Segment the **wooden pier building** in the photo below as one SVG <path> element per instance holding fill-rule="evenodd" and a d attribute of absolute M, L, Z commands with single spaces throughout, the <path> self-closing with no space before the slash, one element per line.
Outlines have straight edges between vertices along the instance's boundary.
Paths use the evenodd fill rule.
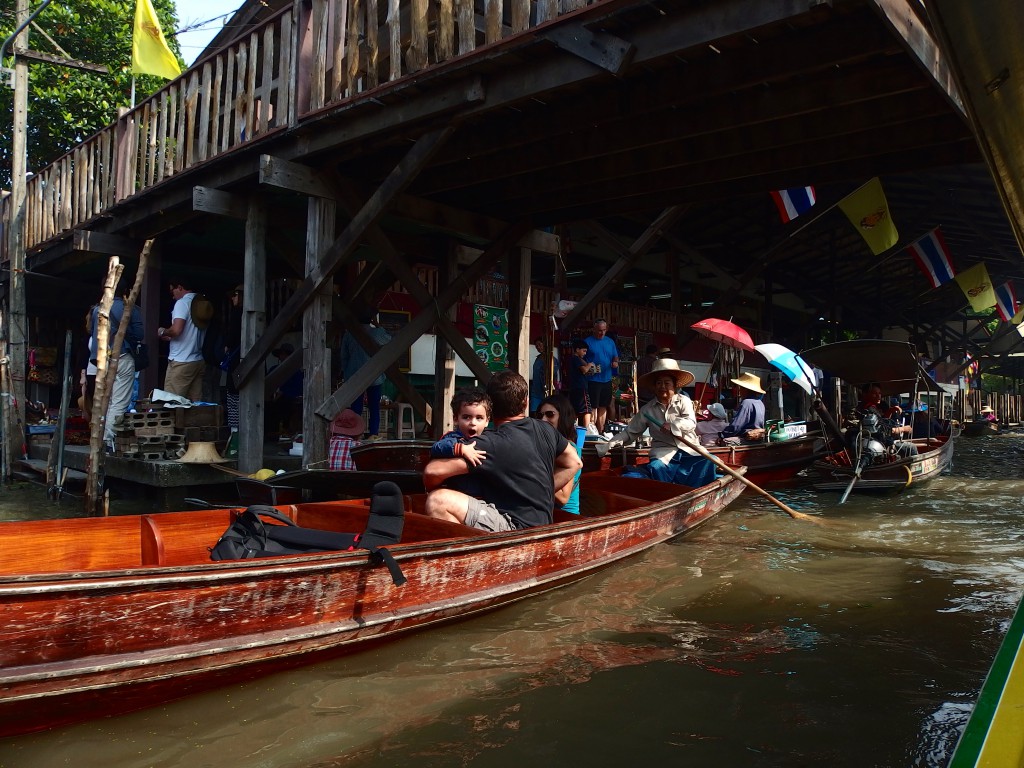
<path fill-rule="evenodd" d="M 904 239 L 942 223 L 950 247 L 988 263 L 994 279 L 1020 275 L 1020 251 L 959 93 L 923 6 L 914 0 L 598 0 L 300 0 L 268 10 L 266 17 L 28 181 L 25 202 L 5 201 L 4 225 L 18 234 L 4 258 L 25 260 L 29 314 L 38 317 L 93 303 L 108 254 L 132 263 L 147 238 L 158 243 L 142 296 L 148 330 L 167 319 L 164 274 L 188 270 L 202 285 L 244 285 L 243 362 L 236 374 L 242 405 L 241 469 L 258 469 L 263 449 L 264 361 L 288 333 L 301 329 L 301 348 L 281 370 L 305 369 L 303 462 L 325 458 L 328 420 L 384 371 L 436 435 L 444 425 L 456 356 L 481 380 L 489 374 L 458 326 L 454 308 L 497 270 L 503 275 L 510 312 L 509 352 L 513 367 L 526 371 L 531 315 L 547 315 L 554 296 L 577 300 L 560 325 L 570 329 L 608 299 L 667 316 L 665 329 L 683 345 L 693 312 L 730 314 L 744 304 L 765 333 L 785 333 L 823 318 L 897 327 L 950 348 L 974 342 L 951 326 L 964 302 L 948 290 L 924 296 L 909 258 L 874 259 L 834 203 L 872 176 L 880 176 Z M 395 289 L 406 292 L 416 310 L 394 340 L 379 350 L 360 333 L 353 308 Z M 370 364 L 335 390 L 331 375 L 328 324 L 337 322 L 375 353 Z M 409 383 L 398 362 L 414 340 L 436 331 L 436 386 L 429 402 Z M 768 192 L 812 184 L 819 190 L 819 213 L 784 226 L 775 214 Z M 155 369 L 146 372 L 146 388 L 160 383 Z"/>

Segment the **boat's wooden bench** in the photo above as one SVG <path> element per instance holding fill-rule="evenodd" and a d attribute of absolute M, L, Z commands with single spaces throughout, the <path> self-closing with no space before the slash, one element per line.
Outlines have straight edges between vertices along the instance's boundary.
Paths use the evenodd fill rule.
<path fill-rule="evenodd" d="M 140 566 L 140 536 L 138 519 L 133 516 L 122 518 L 67 518 L 26 522 L 14 521 L 0 524 L 0 559 L 3 575 L 8 576 L 42 573 L 68 573 L 113 570 Z"/>
<path fill-rule="evenodd" d="M 234 510 L 218 509 L 184 514 L 169 513 L 140 516 L 140 535 L 141 565 L 146 566 L 179 566 L 206 562 L 210 560 L 209 549 L 214 545 L 233 519 Z"/>

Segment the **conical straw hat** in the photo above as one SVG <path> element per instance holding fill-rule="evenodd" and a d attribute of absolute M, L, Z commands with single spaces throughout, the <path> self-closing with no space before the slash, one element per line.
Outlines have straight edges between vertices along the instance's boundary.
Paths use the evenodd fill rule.
<path fill-rule="evenodd" d="M 217 451 L 213 442 L 193 441 L 188 444 L 186 453 L 178 460 L 181 463 L 190 463 L 203 464 L 222 463 L 228 460 L 221 457 Z"/>

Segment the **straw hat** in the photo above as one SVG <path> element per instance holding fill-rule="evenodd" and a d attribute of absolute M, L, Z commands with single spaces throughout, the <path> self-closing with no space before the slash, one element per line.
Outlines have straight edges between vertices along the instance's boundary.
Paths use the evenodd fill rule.
<path fill-rule="evenodd" d="M 647 389 L 653 389 L 654 383 L 659 376 L 670 375 L 675 379 L 676 388 L 685 387 L 694 381 L 694 375 L 688 371 L 681 369 L 677 361 L 673 359 L 658 359 L 653 364 L 651 371 L 638 377 L 638 386 Z"/>
<path fill-rule="evenodd" d="M 760 378 L 751 372 L 744 372 L 737 378 L 729 379 L 732 383 L 738 386 L 757 393 L 765 394 L 765 390 L 761 386 Z"/>
<path fill-rule="evenodd" d="M 987 405 L 982 408 L 981 407 L 980 413 L 994 413 L 994 409 L 990 406 Z"/>
<path fill-rule="evenodd" d="M 178 459 L 179 463 L 188 463 L 203 464 L 222 463 L 228 460 L 221 457 L 217 451 L 213 442 L 191 441 L 188 445 L 185 454 Z"/>
<path fill-rule="evenodd" d="M 331 423 L 331 433 L 354 437 L 361 436 L 365 430 L 365 423 L 362 417 L 350 409 L 345 409 L 338 414 Z"/>

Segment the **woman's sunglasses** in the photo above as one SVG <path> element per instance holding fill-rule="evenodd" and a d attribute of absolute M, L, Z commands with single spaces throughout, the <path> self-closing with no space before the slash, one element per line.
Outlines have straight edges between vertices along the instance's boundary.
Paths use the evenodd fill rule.
<path fill-rule="evenodd" d="M 558 417 L 558 412 L 553 410 L 547 410 L 545 411 L 540 411 L 539 414 L 541 417 L 548 418 Z"/>

